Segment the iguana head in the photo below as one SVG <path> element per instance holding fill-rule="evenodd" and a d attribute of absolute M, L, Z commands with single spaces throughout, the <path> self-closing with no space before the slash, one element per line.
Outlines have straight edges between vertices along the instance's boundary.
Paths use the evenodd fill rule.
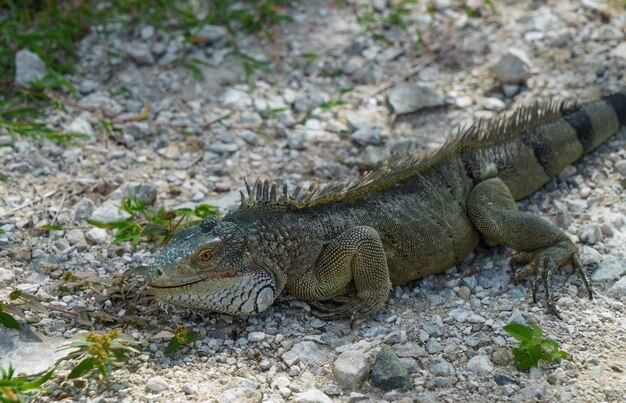
<path fill-rule="evenodd" d="M 271 305 L 280 290 L 270 268 L 252 258 L 253 254 L 248 248 L 243 232 L 233 223 L 211 216 L 196 226 L 184 229 L 176 233 L 150 269 L 148 276 L 149 283 L 158 298 L 168 303 L 181 307 L 201 309 L 235 315 L 249 315 L 263 311 Z"/>

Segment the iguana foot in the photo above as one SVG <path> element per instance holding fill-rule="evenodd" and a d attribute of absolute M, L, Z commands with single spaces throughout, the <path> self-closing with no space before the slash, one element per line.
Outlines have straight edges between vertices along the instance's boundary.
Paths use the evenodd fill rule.
<path fill-rule="evenodd" d="M 506 184 L 499 178 L 491 178 L 477 184 L 468 197 L 467 203 L 469 216 L 477 230 L 482 234 L 489 245 L 503 243 L 520 252 L 512 259 L 513 263 L 527 263 L 528 265 L 517 272 L 516 277 L 518 282 L 530 275 L 536 274 L 537 276 L 533 283 L 533 298 L 536 302 L 538 286 L 542 281 L 546 291 L 547 307 L 551 313 L 560 318 L 554 302 L 552 286 L 554 271 L 571 262 L 576 271 L 582 278 L 591 298 L 592 292 L 588 274 L 581 264 L 577 254 L 577 249 L 566 234 L 549 222 L 525 212 L 518 212 L 516 202 Z"/>
<path fill-rule="evenodd" d="M 593 297 L 593 292 L 588 272 L 581 263 L 574 244 L 568 241 L 562 241 L 552 246 L 529 252 L 519 252 L 511 258 L 511 264 L 528 264 L 515 273 L 516 282 L 520 283 L 527 277 L 534 275 L 537 277 L 533 280 L 532 287 L 533 302 L 537 302 L 537 293 L 540 283 L 543 282 L 544 287 L 546 294 L 546 304 L 549 311 L 555 316 L 560 319 L 562 319 L 554 303 L 553 284 L 553 275 L 555 271 L 571 262 L 572 265 L 580 277 L 581 277 L 591 300 Z"/>
<path fill-rule="evenodd" d="M 379 293 L 366 296 L 361 294 L 350 297 L 340 296 L 328 301 L 308 301 L 308 303 L 313 309 L 312 313 L 316 316 L 322 319 L 349 318 L 354 320 L 364 318 L 376 312 L 382 306 L 388 298 L 388 290 L 383 293 Z"/>

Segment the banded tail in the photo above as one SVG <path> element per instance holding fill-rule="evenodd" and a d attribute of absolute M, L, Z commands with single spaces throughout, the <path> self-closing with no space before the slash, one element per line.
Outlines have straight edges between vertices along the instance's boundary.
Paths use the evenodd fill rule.
<path fill-rule="evenodd" d="M 555 176 L 564 168 L 595 148 L 626 126 L 626 89 L 623 90 L 597 100 L 582 104 L 574 104 L 550 102 L 521 108 L 509 117 L 498 118 L 494 121 L 476 126 L 474 140 L 466 142 L 466 147 L 461 147 L 461 156 L 469 176 L 475 181 L 496 174 L 507 184 L 516 200 L 531 194 Z M 482 138 L 476 142 L 475 139 L 482 132 Z"/>

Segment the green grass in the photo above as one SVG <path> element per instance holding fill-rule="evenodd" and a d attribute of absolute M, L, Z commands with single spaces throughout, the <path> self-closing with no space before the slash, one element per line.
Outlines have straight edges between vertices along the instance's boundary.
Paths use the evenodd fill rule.
<path fill-rule="evenodd" d="M 78 40 L 91 32 L 96 27 L 102 27 L 105 36 L 111 23 L 122 22 L 131 29 L 146 24 L 150 24 L 163 31 L 181 30 L 185 33 L 188 47 L 194 43 L 193 28 L 207 24 L 224 26 L 231 35 L 230 44 L 242 61 L 247 80 L 257 70 L 267 70 L 267 64 L 248 55 L 237 48 L 236 37 L 241 33 L 261 33 L 267 36 L 271 35 L 270 29 L 274 24 L 291 19 L 282 13 L 282 7 L 286 0 L 247 0 L 237 3 L 227 0 L 209 0 L 206 16 L 192 7 L 199 2 L 188 0 L 13 0 L 5 0 L 0 7 L 0 102 L 0 132 L 5 131 L 14 138 L 22 136 L 52 140 L 61 143 L 74 143 L 81 135 L 73 133 L 63 133 L 36 122 L 38 118 L 45 115 L 50 108 L 63 108 L 63 104 L 50 96 L 49 91 L 58 90 L 74 93 L 74 89 L 62 76 L 67 73 L 76 73 L 76 53 Z M 15 53 L 22 49 L 29 49 L 42 59 L 48 68 L 48 74 L 30 90 L 15 87 L 13 83 L 15 72 Z M 204 79 L 201 67 L 208 64 L 201 60 L 183 58 L 184 50 L 180 58 L 172 62 L 190 70 L 194 78 L 200 81 Z"/>
<path fill-rule="evenodd" d="M 24 376 L 16 377 L 15 374 L 15 370 L 10 364 L 7 370 L 0 368 L 0 402 L 5 403 L 24 402 L 28 397 L 27 395 L 36 391 L 44 391 L 46 390 L 41 386 L 50 379 L 56 370 L 52 369 L 41 376 L 33 379 Z"/>

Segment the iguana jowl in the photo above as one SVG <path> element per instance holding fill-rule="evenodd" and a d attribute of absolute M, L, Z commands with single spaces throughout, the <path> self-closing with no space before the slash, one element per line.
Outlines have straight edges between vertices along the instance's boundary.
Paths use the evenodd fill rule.
<path fill-rule="evenodd" d="M 462 260 L 477 244 L 481 235 L 488 245 L 505 244 L 518 252 L 512 261 L 528 265 L 515 273 L 518 281 L 534 273 L 533 296 L 540 281 L 544 283 L 548 309 L 558 316 L 553 300 L 552 277 L 555 270 L 571 263 L 581 276 L 591 296 L 588 276 L 579 261 L 576 247 L 565 233 L 541 218 L 519 211 L 515 201 L 531 194 L 568 165 L 596 147 L 626 125 L 626 94 L 625 90 L 586 104 L 540 103 L 519 109 L 511 115 L 476 124 L 426 158 L 411 157 L 395 162 L 391 162 L 353 182 L 339 182 L 290 192 L 266 181 L 247 188 L 240 206 L 221 219 L 210 217 L 197 226 L 182 230 L 176 234 L 151 267 L 149 281 L 159 299 L 178 306 L 202 309 L 236 315 L 248 315 L 266 310 L 283 291 L 310 303 L 321 317 L 367 316 L 381 307 L 387 299 L 392 286 L 443 271 Z"/>

